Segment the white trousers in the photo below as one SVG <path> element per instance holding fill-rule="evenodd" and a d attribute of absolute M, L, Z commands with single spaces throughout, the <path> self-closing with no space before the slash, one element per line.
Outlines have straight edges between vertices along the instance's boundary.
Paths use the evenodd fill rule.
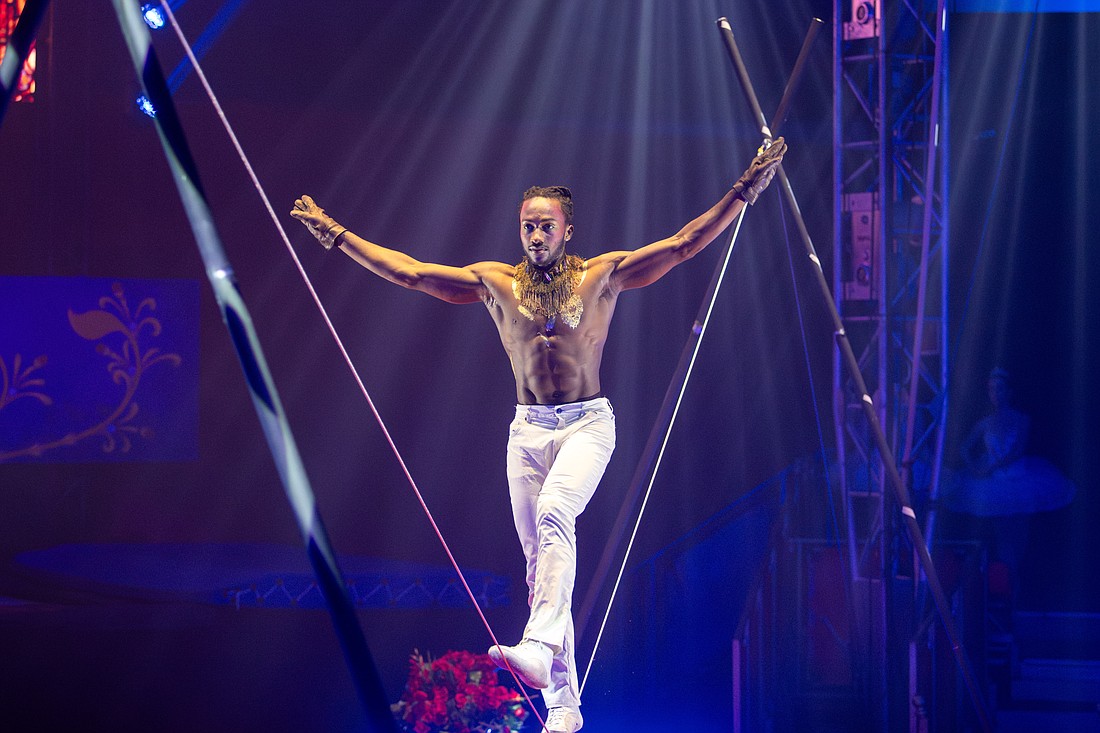
<path fill-rule="evenodd" d="M 523 638 L 541 641 L 555 650 L 548 689 L 542 692 L 547 707 L 581 705 L 574 652 L 574 634 L 571 606 L 576 570 L 576 520 L 591 499 L 609 461 L 615 445 L 615 428 L 613 411 L 606 397 L 561 405 L 517 405 L 516 416 L 510 427 L 507 456 L 507 471 L 514 521 L 526 559 L 530 614 Z"/>

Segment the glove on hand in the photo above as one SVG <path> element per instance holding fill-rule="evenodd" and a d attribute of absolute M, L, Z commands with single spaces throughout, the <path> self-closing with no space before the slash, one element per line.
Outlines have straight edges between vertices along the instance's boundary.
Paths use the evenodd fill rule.
<path fill-rule="evenodd" d="M 760 195 L 769 185 L 787 149 L 784 137 L 780 137 L 775 140 L 765 149 L 761 150 L 733 187 L 737 194 L 750 205 L 755 204 Z"/>
<path fill-rule="evenodd" d="M 339 236 L 348 230 L 328 216 L 308 195 L 304 195 L 294 202 L 294 210 L 290 211 L 291 216 L 302 222 L 307 228 L 319 241 L 326 250 L 331 249 Z"/>

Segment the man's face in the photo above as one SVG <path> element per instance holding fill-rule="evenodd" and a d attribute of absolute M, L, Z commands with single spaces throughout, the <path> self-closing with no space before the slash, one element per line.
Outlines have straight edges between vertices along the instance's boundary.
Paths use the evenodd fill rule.
<path fill-rule="evenodd" d="M 559 200 L 542 197 L 534 197 L 523 202 L 520 212 L 520 235 L 525 254 L 532 265 L 544 269 L 556 264 L 564 255 L 566 242 L 571 238 L 573 231 L 572 225 L 566 225 Z"/>

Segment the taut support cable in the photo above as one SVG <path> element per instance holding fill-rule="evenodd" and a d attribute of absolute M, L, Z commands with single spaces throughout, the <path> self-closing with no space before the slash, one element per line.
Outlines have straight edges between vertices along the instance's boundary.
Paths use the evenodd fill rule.
<path fill-rule="evenodd" d="M 139 9 L 132 0 L 112 0 L 134 66 L 146 94 L 155 107 L 157 131 L 222 315 L 240 360 L 252 400 L 300 530 L 321 591 L 328 604 L 333 623 L 372 732 L 396 733 L 396 726 L 377 671 L 320 516 L 313 493 L 251 319 L 218 236 L 183 129 Z"/>
<path fill-rule="evenodd" d="M 378 410 L 344 344 L 321 301 L 264 189 L 257 176 L 202 69 L 168 4 L 164 3 L 163 8 L 181 44 L 245 168 L 301 277 L 307 288 L 354 379 L 369 407 L 417 500 L 491 639 L 494 646 L 501 646 L 454 555 L 445 539 L 403 457 Z M 502 655 L 507 670 L 513 677 L 536 718 L 541 724 L 545 724 L 533 702 L 515 672 Z"/>

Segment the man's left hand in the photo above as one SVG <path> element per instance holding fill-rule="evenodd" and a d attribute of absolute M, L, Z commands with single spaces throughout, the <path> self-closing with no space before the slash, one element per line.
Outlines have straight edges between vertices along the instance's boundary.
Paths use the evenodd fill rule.
<path fill-rule="evenodd" d="M 754 204 L 764 190 L 768 187 L 787 149 L 784 137 L 779 137 L 766 148 L 759 152 L 750 165 L 734 185 L 739 196 L 749 204 Z"/>

